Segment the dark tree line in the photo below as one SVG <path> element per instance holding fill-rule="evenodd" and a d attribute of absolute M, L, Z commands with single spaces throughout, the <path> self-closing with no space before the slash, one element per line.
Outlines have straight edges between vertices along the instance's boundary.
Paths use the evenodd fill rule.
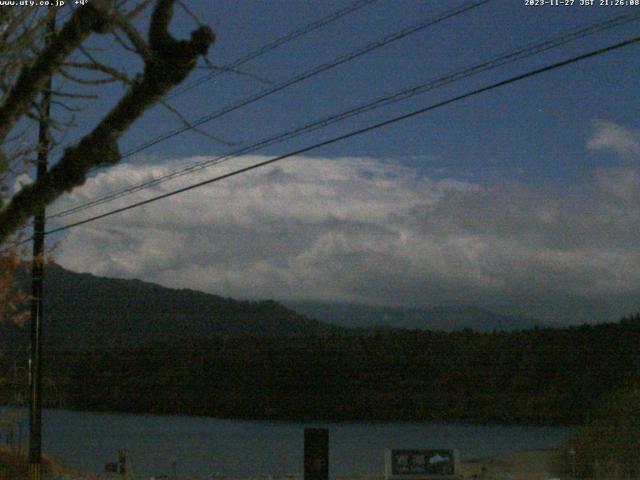
<path fill-rule="evenodd" d="M 88 410 L 192 414 L 213 416 L 292 419 L 439 420 L 534 423 L 581 423 L 587 421 L 595 402 L 614 393 L 639 386 L 640 375 L 640 317 L 632 317 L 616 323 L 558 329 L 538 329 L 509 333 L 382 331 L 364 334 L 344 333 L 283 336 L 216 335 L 148 345 L 137 348 L 48 352 L 48 399 L 49 404 Z M 0 392 L 6 402 L 11 389 L 19 387 L 8 382 Z"/>

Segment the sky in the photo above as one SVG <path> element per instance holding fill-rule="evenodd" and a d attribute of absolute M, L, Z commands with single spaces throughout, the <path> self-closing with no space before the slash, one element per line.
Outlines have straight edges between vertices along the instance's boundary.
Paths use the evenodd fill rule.
<path fill-rule="evenodd" d="M 465 304 L 562 323 L 611 321 L 637 311 L 640 280 L 640 209 L 639 45 L 632 46 L 468 98 L 384 128 L 288 158 L 281 162 L 57 234 L 56 261 L 72 270 L 122 278 L 136 278 L 178 288 L 190 288 L 241 299 L 311 300 L 414 307 Z M 85 185 L 60 200 L 47 211 L 53 213 L 196 163 L 212 159 L 255 142 L 556 35 L 624 13 L 640 15 L 640 7 L 565 5 L 526 6 L 524 0 L 496 0 L 420 31 L 202 125 L 205 134 L 189 131 L 126 158 L 120 165 L 95 171 Z M 239 67 L 167 101 L 191 121 L 275 86 L 294 76 L 465 3 L 440 0 L 379 0 Z M 56 227 L 232 171 L 462 94 L 525 72 L 638 35 L 638 20 L 336 124 L 193 173 L 103 205 L 48 223 Z M 210 63 L 223 66 L 290 32 L 350 5 L 351 1 L 305 0 L 192 0 L 187 4 L 191 14 L 214 29 L 218 37 L 209 54 Z M 121 140 L 123 153 L 181 125 L 180 119 L 163 107 L 148 112 Z M 71 141 L 87 131 L 122 91 L 105 90 L 67 140 Z M 194 20 L 180 8 L 172 25 L 176 34 L 185 35 L 196 26 Z M 110 59 L 130 71 L 137 65 L 115 51 Z M 199 69 L 186 82 L 207 74 L 208 69 Z"/>

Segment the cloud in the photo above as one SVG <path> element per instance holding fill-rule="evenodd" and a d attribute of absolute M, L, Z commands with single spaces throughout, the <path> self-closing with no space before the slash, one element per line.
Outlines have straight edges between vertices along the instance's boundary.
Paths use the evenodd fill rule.
<path fill-rule="evenodd" d="M 593 122 L 594 131 L 592 136 L 587 143 L 588 148 L 594 150 L 610 150 L 626 159 L 632 158 L 640 156 L 640 133 L 629 129 L 613 122 L 597 120 Z"/>
<path fill-rule="evenodd" d="M 10 190 L 10 194 L 13 195 L 18 192 L 24 187 L 32 183 L 33 179 L 26 173 L 22 173 L 15 178 L 13 185 Z"/>
<path fill-rule="evenodd" d="M 631 167 L 598 171 L 590 183 L 563 190 L 526 186 L 518 182 L 474 183 L 450 178 L 434 180 L 409 167 L 367 158 L 330 159 L 301 157 L 267 167 L 71 230 L 56 252 L 62 266 L 101 275 L 143 279 L 174 287 L 191 288 L 239 298 L 309 299 L 417 306 L 463 303 L 544 318 L 575 321 L 614 319 L 635 307 L 637 287 L 640 282 L 640 244 L 638 240 L 640 183 L 626 180 L 639 174 Z M 98 174 L 60 204 L 59 208 L 164 174 L 177 167 L 173 165 L 121 165 Z M 107 205 L 111 208 L 212 177 L 215 173 L 202 171 Z M 241 166 L 261 161 L 262 157 L 244 157 Z M 178 163 L 182 165 L 203 160 L 199 158 Z"/>

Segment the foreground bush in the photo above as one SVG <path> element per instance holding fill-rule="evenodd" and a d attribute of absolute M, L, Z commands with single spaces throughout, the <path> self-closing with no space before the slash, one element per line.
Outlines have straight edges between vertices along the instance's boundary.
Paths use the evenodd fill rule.
<path fill-rule="evenodd" d="M 615 479 L 640 478 L 640 457 L 638 453 L 640 449 L 640 389 L 630 391 L 616 395 L 600 405 L 587 425 L 571 437 L 567 443 L 566 456 L 567 471 L 575 471 L 577 478 L 600 478 Z"/>
<path fill-rule="evenodd" d="M 0 445 L 0 480 L 25 480 L 28 476 L 28 464 L 26 455 L 15 448 L 4 445 Z M 59 464 L 55 459 L 47 455 L 43 458 L 42 475 L 44 479 L 54 478 L 57 474 L 72 472 Z"/>

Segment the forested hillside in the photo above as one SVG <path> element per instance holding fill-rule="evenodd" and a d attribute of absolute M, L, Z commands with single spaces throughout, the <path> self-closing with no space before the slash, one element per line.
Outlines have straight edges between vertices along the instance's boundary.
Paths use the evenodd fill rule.
<path fill-rule="evenodd" d="M 542 423 L 579 423 L 585 420 L 594 402 L 613 393 L 640 385 L 640 316 L 616 323 L 558 329 L 538 329 L 509 333 L 385 331 L 364 335 L 349 333 L 279 337 L 248 335 L 194 337 L 188 341 L 164 342 L 146 346 L 87 351 L 70 348 L 47 354 L 47 404 L 68 408 L 244 417 L 304 419 L 449 420 Z M 21 377 L 2 386 L 2 400 L 8 402 Z M 4 355 L 3 371 L 8 371 L 16 355 Z"/>
<path fill-rule="evenodd" d="M 47 267 L 44 309 L 46 318 L 44 324 L 44 336 L 47 347 L 57 349 L 69 346 L 89 350 L 148 344 L 214 334 L 252 334 L 275 335 L 300 334 L 325 334 L 338 328 L 309 318 L 272 301 L 241 301 L 187 289 L 171 289 L 143 281 L 107 278 L 73 272 L 56 265 Z M 21 343 L 29 345 L 25 333 L 20 343 L 12 339 L 19 334 L 12 326 L 0 324 L 0 348 L 11 337 L 11 344 Z M 25 291 L 29 291 L 29 276 L 24 273 L 21 282 Z"/>

